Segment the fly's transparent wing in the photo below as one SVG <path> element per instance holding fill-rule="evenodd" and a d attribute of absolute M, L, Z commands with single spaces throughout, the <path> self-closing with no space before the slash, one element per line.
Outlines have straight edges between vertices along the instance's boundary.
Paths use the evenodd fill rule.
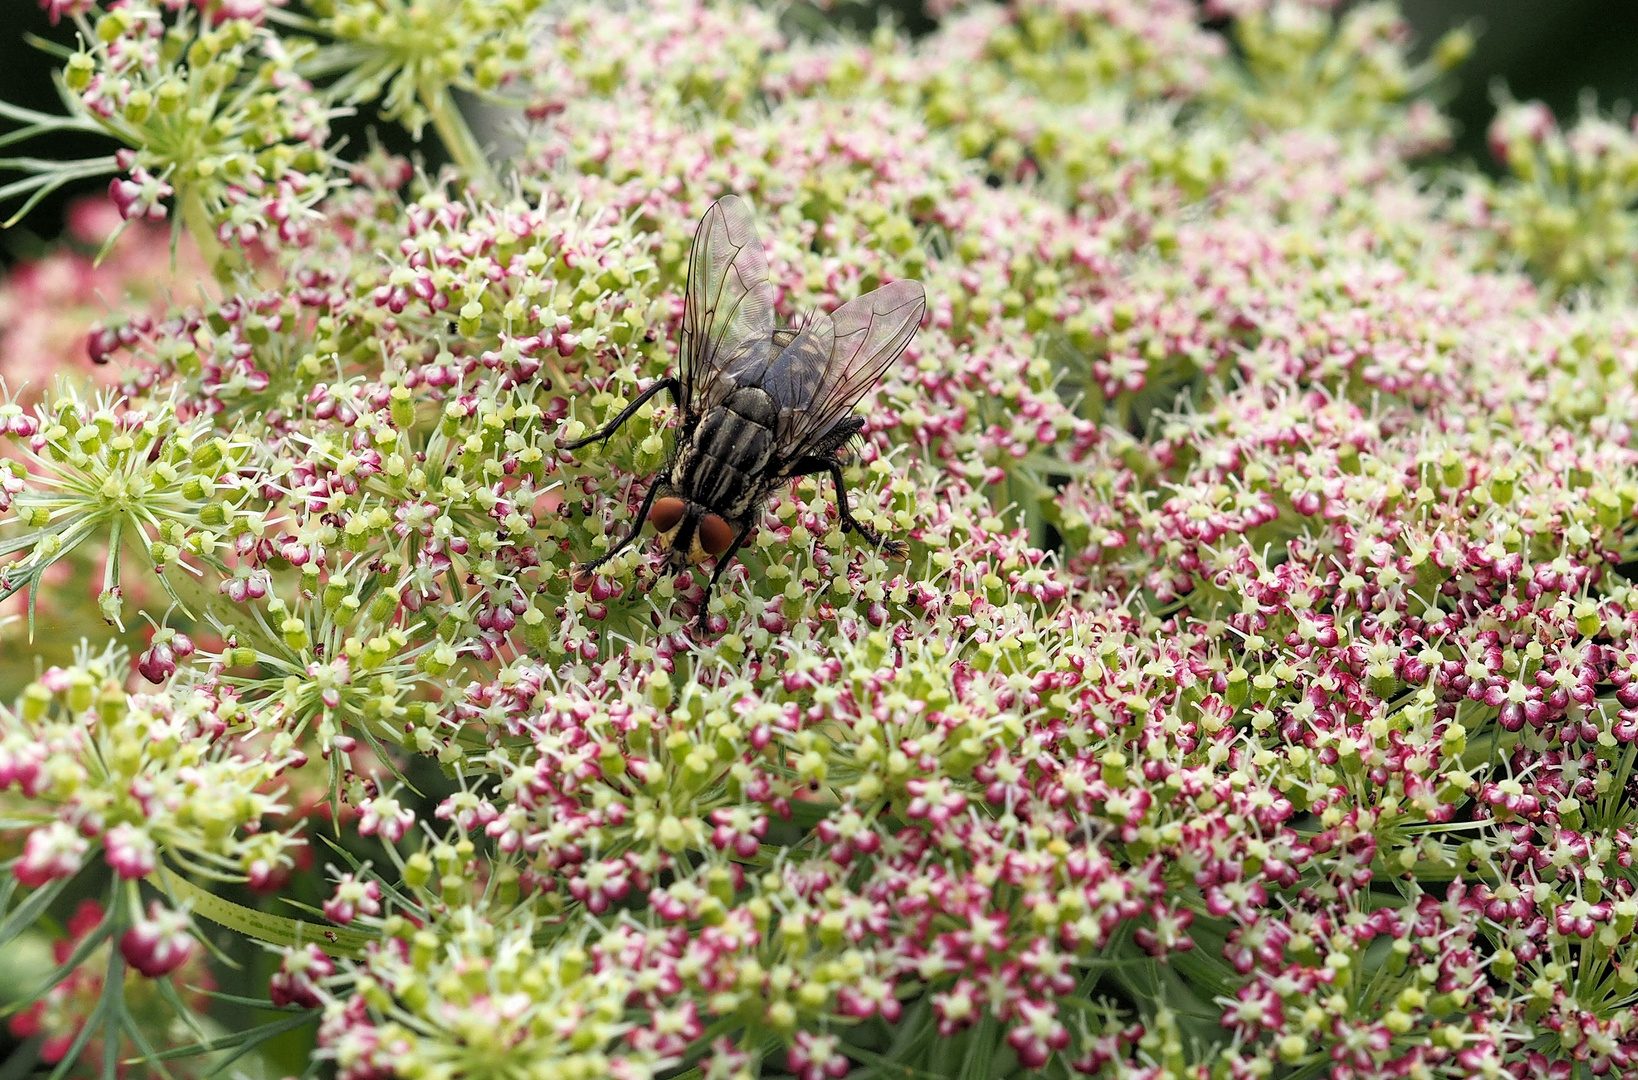
<path fill-rule="evenodd" d="M 718 199 L 706 212 L 698 227 L 691 247 L 681 339 L 681 372 L 684 414 L 696 414 L 708 397 L 711 384 L 748 341 L 770 339 L 773 331 L 773 301 L 765 253 L 747 205 L 734 194 Z"/>
<path fill-rule="evenodd" d="M 810 318 L 802 328 L 785 331 L 795 335 L 783 349 L 775 348 L 767 351 L 749 350 L 741 361 L 730 365 L 729 372 L 738 385 L 758 385 L 773 398 L 783 416 L 791 416 L 810 407 L 818 376 L 824 371 L 834 355 L 835 339 L 834 322 L 830 316 L 820 314 Z M 778 342 L 778 330 L 773 343 Z"/>
<path fill-rule="evenodd" d="M 827 319 L 818 319 L 771 363 L 761 383 L 780 406 L 780 422 L 776 437 L 779 455 L 791 458 L 801 457 L 847 414 L 909 345 L 926 311 L 925 291 L 919 281 L 897 281 L 843 305 Z M 820 348 L 826 336 L 831 339 L 828 353 Z"/>

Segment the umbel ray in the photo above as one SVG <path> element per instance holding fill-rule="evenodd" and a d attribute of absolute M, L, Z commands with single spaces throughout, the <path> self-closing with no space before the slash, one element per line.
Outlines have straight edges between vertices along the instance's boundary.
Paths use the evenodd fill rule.
<path fill-rule="evenodd" d="M 765 253 L 747 205 L 734 194 L 717 199 L 701 219 L 690 251 L 678 375 L 657 379 L 602 429 L 562 447 L 571 451 L 610 437 L 651 397 L 669 390 L 681 412 L 673 450 L 644 497 L 639 513 L 622 539 L 602 555 L 576 568 L 577 587 L 638 538 L 644 521 L 652 521 L 672 572 L 714 557 L 717 561 L 699 610 L 699 625 L 705 625 L 711 591 L 777 490 L 797 477 L 828 473 L 834 481 L 841 524 L 887 554 L 901 557 L 907 549 L 902 541 L 886 537 L 852 517 L 843 477 L 841 451 L 865 424 L 852 408 L 908 347 L 926 311 L 925 292 L 920 282 L 900 279 L 793 328 L 777 328 Z"/>

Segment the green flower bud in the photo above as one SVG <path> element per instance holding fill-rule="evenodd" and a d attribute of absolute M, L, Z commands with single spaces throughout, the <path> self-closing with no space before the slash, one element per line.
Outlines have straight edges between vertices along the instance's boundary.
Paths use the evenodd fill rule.
<path fill-rule="evenodd" d="M 1572 612 L 1578 632 L 1589 638 L 1597 636 L 1601 631 L 1603 625 L 1597 602 L 1590 599 L 1578 601 Z"/>
<path fill-rule="evenodd" d="M 415 405 L 412 392 L 409 387 L 400 385 L 392 388 L 389 392 L 389 412 L 392 423 L 401 430 L 406 430 L 414 426 L 415 420 Z"/>
<path fill-rule="evenodd" d="M 432 859 L 423 851 L 417 851 L 406 860 L 404 871 L 404 881 L 411 889 L 420 889 L 425 887 L 430 880 L 434 870 Z"/>
<path fill-rule="evenodd" d="M 163 115 L 173 115 L 180 109 L 186 98 L 187 90 L 185 85 L 175 80 L 167 80 L 159 85 L 155 92 L 155 100 L 158 111 Z"/>
<path fill-rule="evenodd" d="M 306 649 L 310 643 L 309 635 L 305 622 L 299 618 L 292 616 L 282 620 L 280 629 L 285 643 L 294 651 L 300 652 Z"/>
<path fill-rule="evenodd" d="M 95 73 L 95 62 L 88 53 L 76 53 L 67 61 L 63 74 L 64 82 L 68 89 L 76 93 L 84 92 L 89 86 Z"/>
<path fill-rule="evenodd" d="M 1473 51 L 1476 41 L 1475 35 L 1470 27 L 1462 26 L 1453 29 L 1445 33 L 1434 46 L 1432 58 L 1436 67 L 1443 71 L 1452 71 L 1466 61 Z"/>
<path fill-rule="evenodd" d="M 375 636 L 365 643 L 361 655 L 361 665 L 364 670 L 371 670 L 380 666 L 390 659 L 393 653 L 393 646 L 385 637 Z"/>
<path fill-rule="evenodd" d="M 567 985 L 577 982 L 583 975 L 590 960 L 584 949 L 578 946 L 572 946 L 563 952 L 559 964 L 559 974 L 563 983 Z"/>
<path fill-rule="evenodd" d="M 53 693 L 40 683 L 30 683 L 24 690 L 22 698 L 22 715 L 26 721 L 35 722 L 45 716 L 53 699 Z"/>
<path fill-rule="evenodd" d="M 368 612 L 369 617 L 375 622 L 385 622 L 397 609 L 401 600 L 401 595 L 396 588 L 382 589 L 372 597 Z"/>
<path fill-rule="evenodd" d="M 82 712 L 90 708 L 94 700 L 96 680 L 90 673 L 80 669 L 75 669 L 70 672 L 66 702 L 70 710 L 77 713 Z"/>
<path fill-rule="evenodd" d="M 417 669 L 433 677 L 440 677 L 452 669 L 458 658 L 458 654 L 452 646 L 446 643 L 441 643 L 433 649 L 422 653 L 417 659 L 416 665 Z"/>
<path fill-rule="evenodd" d="M 140 124 L 144 122 L 150 113 L 153 102 L 153 95 L 148 90 L 139 88 L 131 93 L 128 98 L 123 110 L 124 118 L 134 124 Z"/>
<path fill-rule="evenodd" d="M 224 440 L 219 438 L 214 438 L 206 442 L 195 450 L 193 462 L 196 467 L 203 470 L 212 470 L 224 459 L 228 446 Z"/>
<path fill-rule="evenodd" d="M 132 20 L 130 14 L 124 10 L 114 10 L 103 14 L 97 21 L 95 28 L 96 38 L 103 44 L 109 44 L 125 36 L 130 32 Z"/>

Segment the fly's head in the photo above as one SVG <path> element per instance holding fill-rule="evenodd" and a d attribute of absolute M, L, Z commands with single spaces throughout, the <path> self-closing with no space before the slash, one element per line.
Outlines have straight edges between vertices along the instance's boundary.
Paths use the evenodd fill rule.
<path fill-rule="evenodd" d="M 674 571 L 702 563 L 708 558 L 721 556 L 732 546 L 735 530 L 722 516 L 698 504 L 676 496 L 666 496 L 655 500 L 648 517 L 656 531 L 658 544 L 668 555 L 668 565 Z"/>

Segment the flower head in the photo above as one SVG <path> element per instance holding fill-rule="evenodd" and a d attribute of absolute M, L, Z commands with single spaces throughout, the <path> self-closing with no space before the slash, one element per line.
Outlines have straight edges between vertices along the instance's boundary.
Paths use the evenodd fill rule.
<path fill-rule="evenodd" d="M 157 978 L 171 973 L 186 963 L 197 948 L 187 915 L 166 907 L 155 900 L 150 906 L 146 917 L 138 920 L 120 937 L 119 950 L 130 965 L 147 978 Z"/>

